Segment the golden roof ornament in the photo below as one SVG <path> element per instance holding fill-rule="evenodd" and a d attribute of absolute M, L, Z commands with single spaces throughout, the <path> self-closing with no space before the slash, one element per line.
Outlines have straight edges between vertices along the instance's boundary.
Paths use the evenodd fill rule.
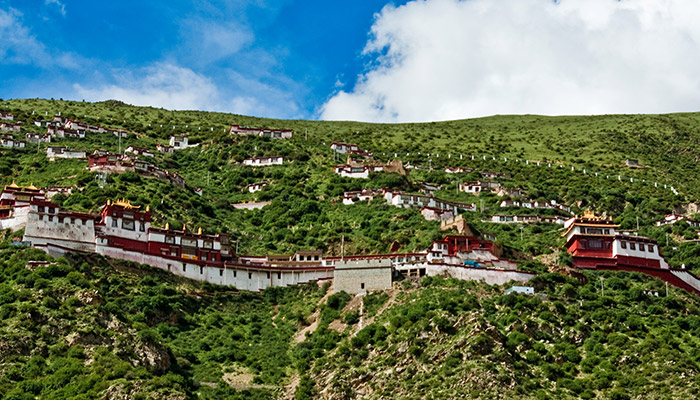
<path fill-rule="evenodd" d="M 21 188 L 14 182 L 16 181 L 13 180 L 11 185 L 7 186 L 10 188 L 17 189 Z"/>
<path fill-rule="evenodd" d="M 201 225 L 198 229 L 198 230 L 197 234 L 200 235 L 202 235 L 202 228 Z"/>
<path fill-rule="evenodd" d="M 169 222 L 166 222 L 165 226 L 165 230 L 169 230 L 170 229 Z"/>
<path fill-rule="evenodd" d="M 34 186 L 32 182 L 30 185 L 31 186 L 29 186 L 25 189 L 34 190 L 39 190 L 39 188 Z"/>
<path fill-rule="evenodd" d="M 113 203 L 114 205 L 122 207 L 128 209 L 137 209 L 141 207 L 139 206 L 135 206 L 130 203 L 130 201 L 129 201 L 124 198 L 120 199 L 122 200 L 118 200 Z"/>

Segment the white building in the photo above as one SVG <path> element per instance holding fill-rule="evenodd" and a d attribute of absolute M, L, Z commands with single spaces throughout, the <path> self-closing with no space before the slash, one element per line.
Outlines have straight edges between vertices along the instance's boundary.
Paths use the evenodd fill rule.
<path fill-rule="evenodd" d="M 254 193 L 260 191 L 266 186 L 269 184 L 266 182 L 258 182 L 260 183 L 255 183 L 247 186 L 247 190 L 251 193 Z"/>
<path fill-rule="evenodd" d="M 55 147 L 51 146 L 46 149 L 47 157 L 51 162 L 58 158 L 73 159 L 87 158 L 87 154 L 86 151 L 80 150 L 74 150 L 68 149 L 64 147 Z"/>
<path fill-rule="evenodd" d="M 249 166 L 263 166 L 282 165 L 285 159 L 281 156 L 269 156 L 267 157 L 263 157 L 249 158 L 244 160 L 242 164 Z"/>
<path fill-rule="evenodd" d="M 186 136 L 172 136 L 170 137 L 169 146 L 171 147 L 175 150 L 183 149 L 189 147 L 188 142 L 188 137 Z"/>

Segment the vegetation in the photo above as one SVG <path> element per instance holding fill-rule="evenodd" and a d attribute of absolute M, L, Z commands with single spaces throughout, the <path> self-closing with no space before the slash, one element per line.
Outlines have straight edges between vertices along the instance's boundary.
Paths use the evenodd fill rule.
<path fill-rule="evenodd" d="M 45 143 L 21 149 L 0 149 L 0 184 L 75 185 L 83 189 L 52 199 L 66 209 L 96 213 L 107 199 L 125 198 L 153 211 L 155 225 L 202 227 L 206 232 L 231 232 L 241 253 L 262 255 L 314 248 L 338 256 L 342 240 L 347 255 L 423 250 L 444 233 L 436 221 L 425 221 L 417 210 L 392 207 L 379 197 L 368 203 L 342 205 L 344 191 L 386 187 L 417 194 L 421 180 L 440 185 L 439 198 L 477 205 L 477 211 L 463 214 L 474 232 L 493 235 L 520 268 L 539 274 L 532 282 L 538 296 L 503 295 L 503 288 L 436 277 L 401 282 L 396 289 L 354 299 L 345 293 L 331 294 L 328 285 L 269 289 L 261 293 L 235 293 L 232 289 L 184 280 L 157 269 L 95 256 L 71 256 L 54 260 L 39 251 L 12 243 L 21 233 L 0 233 L 0 398 L 425 398 L 692 398 L 698 396 L 699 339 L 698 300 L 675 287 L 668 292 L 659 280 L 631 273 L 584 273 L 585 281 L 547 272 L 554 262 L 567 265 L 560 224 L 507 225 L 487 222 L 493 214 L 565 215 L 562 211 L 499 207 L 503 198 L 487 192 L 476 196 L 457 191 L 460 182 L 484 180 L 483 171 L 505 174 L 497 180 L 506 187 L 521 188 L 529 199 L 569 205 L 576 214 L 588 209 L 614 217 L 621 227 L 657 239 L 668 262 L 700 273 L 700 254 L 697 229 L 684 223 L 659 227 L 654 223 L 673 211 L 689 212 L 700 194 L 697 169 L 700 114 L 569 117 L 507 116 L 423 124 L 387 124 L 268 120 L 228 114 L 135 107 L 114 101 L 91 103 L 33 99 L 0 101 L 0 109 L 14 113 L 27 132 L 44 132 L 30 122 L 58 113 L 94 124 L 130 130 L 130 138 L 120 140 L 109 134 L 88 134 L 86 140 L 62 139 L 50 145 L 118 152 L 130 144 L 153 149 L 174 134 L 188 134 L 195 147 L 154 157 L 152 163 L 183 176 L 188 184 L 183 188 L 131 172 L 102 178 L 88 171 L 84 160 L 45 161 Z M 408 169 L 408 174 L 374 172 L 368 180 L 341 178 L 331 168 L 346 161 L 328 148 L 332 141 L 354 142 L 384 163 L 396 158 L 424 168 Z M 231 124 L 294 129 L 291 141 L 228 135 Z M 252 168 L 240 164 L 247 157 L 282 154 L 286 161 L 283 166 Z M 232 202 L 270 201 L 262 210 L 234 210 Z M 249 193 L 248 184 L 270 182 L 261 192 Z M 639 159 L 642 169 L 624 167 L 627 158 Z M 446 166 L 468 168 L 471 172 L 447 174 Z M 28 260 L 46 260 L 48 265 L 26 268 Z"/>

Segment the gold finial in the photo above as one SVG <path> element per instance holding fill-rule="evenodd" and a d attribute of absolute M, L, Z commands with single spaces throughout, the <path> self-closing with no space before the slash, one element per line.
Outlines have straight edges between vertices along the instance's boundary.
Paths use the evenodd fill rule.
<path fill-rule="evenodd" d="M 146 212 L 150 212 L 150 205 L 147 205 L 146 208 Z"/>
<path fill-rule="evenodd" d="M 10 188 L 16 189 L 20 188 L 15 182 L 15 180 L 13 180 L 11 185 L 7 186 Z"/>
<path fill-rule="evenodd" d="M 111 202 L 110 199 L 107 199 L 107 206 L 109 206 Z"/>
<path fill-rule="evenodd" d="M 590 210 L 586 210 L 584 213 L 584 218 L 593 219 L 596 217 L 594 212 Z"/>
<path fill-rule="evenodd" d="M 166 222 L 165 226 L 165 230 L 169 230 L 170 229 L 169 222 Z"/>
<path fill-rule="evenodd" d="M 129 201 L 124 198 L 120 199 L 122 200 L 118 200 L 113 203 L 114 205 L 122 207 L 128 209 L 137 209 L 141 207 L 139 206 L 135 206 L 130 203 L 130 201 Z"/>
<path fill-rule="evenodd" d="M 186 224 L 183 224 L 183 230 L 182 231 L 183 233 L 186 232 Z"/>
<path fill-rule="evenodd" d="M 33 190 L 37 190 L 40 188 L 35 187 L 32 182 L 30 185 L 30 187 L 29 185 L 26 189 Z"/>
<path fill-rule="evenodd" d="M 198 229 L 198 230 L 197 234 L 200 235 L 202 235 L 202 228 L 201 225 Z"/>

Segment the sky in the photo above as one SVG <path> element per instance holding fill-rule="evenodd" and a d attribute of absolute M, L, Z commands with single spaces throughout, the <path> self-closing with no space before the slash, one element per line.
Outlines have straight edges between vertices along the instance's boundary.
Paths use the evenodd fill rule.
<path fill-rule="evenodd" d="M 411 122 L 448 120 L 503 114 L 574 115 L 700 111 L 700 0 L 432 0 L 390 1 L 248 0 L 168 1 L 0 0 L 0 98 L 56 98 L 93 101 L 116 99 L 135 105 L 228 112 L 269 118 Z"/>

